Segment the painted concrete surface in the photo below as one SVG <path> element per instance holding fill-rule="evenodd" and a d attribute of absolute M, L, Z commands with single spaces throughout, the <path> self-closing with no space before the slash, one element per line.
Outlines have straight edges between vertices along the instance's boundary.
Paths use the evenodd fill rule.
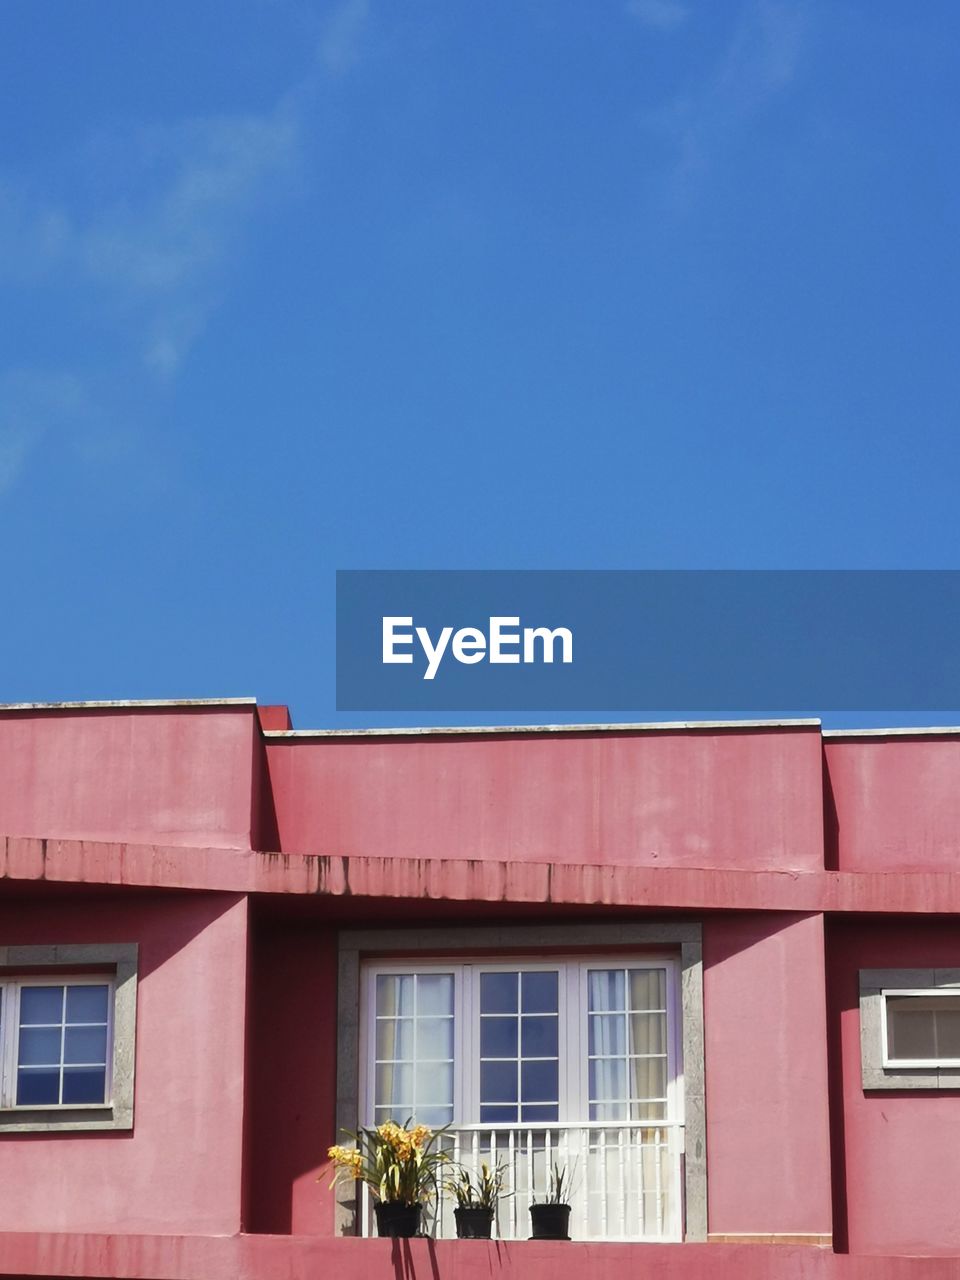
<path fill-rule="evenodd" d="M 59 712 L 0 712 L 0 830 L 5 834 L 121 841 L 250 848 L 251 840 L 253 743 L 258 731 L 253 705 L 211 707 L 74 710 Z"/>
<path fill-rule="evenodd" d="M 710 1234 L 832 1234 L 831 1171 L 827 1085 L 823 921 L 821 916 L 755 915 L 708 919 L 704 925 L 704 1001 L 707 1127 L 708 1221 Z"/>
<path fill-rule="evenodd" d="M 138 942 L 140 949 L 136 1041 L 135 1116 L 133 1131 L 43 1135 L 4 1134 L 0 1142 L 0 1231 L 73 1232 L 179 1232 L 232 1233 L 240 1229 L 244 1072 L 244 1026 L 247 903 L 243 898 L 201 895 L 179 898 L 164 896 L 149 900 L 28 903 L 10 898 L 0 903 L 0 931 L 7 945 L 40 941 L 66 943 Z"/>
<path fill-rule="evenodd" d="M 828 740 L 823 743 L 829 778 L 827 816 L 828 844 L 832 845 L 833 864 L 844 870 L 883 872 L 952 871 L 960 865 L 960 735 Z"/>
<path fill-rule="evenodd" d="M 661 867 L 812 870 L 822 866 L 820 731 L 811 727 L 777 730 L 607 735 L 576 735 L 269 740 L 267 748 L 281 847 L 285 851 L 345 856 L 461 859 Z"/>
<path fill-rule="evenodd" d="M 835 1090 L 834 1149 L 838 1199 L 847 1222 L 849 1250 L 859 1254 L 916 1254 L 960 1255 L 960 1086 L 960 1077 L 954 1090 L 867 1092 L 862 1085 L 858 972 L 862 969 L 880 969 L 894 960 L 899 968 L 950 967 L 957 959 L 960 937 L 956 921 L 884 923 L 850 920 L 829 923 L 829 972 L 830 1014 L 840 1055 L 841 1088 Z"/>

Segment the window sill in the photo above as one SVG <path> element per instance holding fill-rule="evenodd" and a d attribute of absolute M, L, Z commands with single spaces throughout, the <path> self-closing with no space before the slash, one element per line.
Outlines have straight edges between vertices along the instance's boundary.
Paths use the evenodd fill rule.
<path fill-rule="evenodd" d="M 61 1107 L 16 1108 L 0 1110 L 0 1136 L 5 1133 L 49 1133 L 118 1130 L 129 1130 L 133 1128 L 133 1113 L 115 1105 L 87 1106 Z"/>

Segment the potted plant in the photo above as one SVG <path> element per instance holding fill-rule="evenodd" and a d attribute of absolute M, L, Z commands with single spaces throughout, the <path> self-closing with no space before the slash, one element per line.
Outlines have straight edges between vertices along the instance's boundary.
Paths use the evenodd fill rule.
<path fill-rule="evenodd" d="M 336 1166 L 332 1186 L 346 1178 L 369 1186 L 375 1198 L 374 1210 L 379 1236 L 411 1237 L 419 1233 L 423 1204 L 437 1195 L 439 1169 L 449 1156 L 436 1145 L 443 1129 L 435 1131 L 425 1125 L 398 1124 L 391 1120 L 373 1128 L 362 1128 L 355 1134 L 348 1134 L 354 1141 L 355 1147 L 331 1146 L 327 1153 Z"/>
<path fill-rule="evenodd" d="M 530 1207 L 532 1238 L 539 1239 L 569 1240 L 569 1221 L 571 1207 L 566 1198 L 569 1193 L 569 1177 L 566 1169 L 555 1162 L 550 1173 L 549 1192 L 543 1200 L 534 1200 Z"/>
<path fill-rule="evenodd" d="M 492 1171 L 486 1162 L 481 1163 L 479 1174 L 474 1178 L 467 1169 L 461 1167 L 457 1177 L 447 1179 L 446 1188 L 456 1198 L 457 1206 L 454 1211 L 458 1239 L 487 1239 L 491 1237 L 493 1220 L 498 1200 L 502 1192 L 505 1175 L 505 1165 L 499 1160 Z"/>

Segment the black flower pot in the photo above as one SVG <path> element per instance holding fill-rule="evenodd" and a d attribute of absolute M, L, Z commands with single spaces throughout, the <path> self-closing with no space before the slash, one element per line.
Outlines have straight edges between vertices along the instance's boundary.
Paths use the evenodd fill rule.
<path fill-rule="evenodd" d="M 421 1208 L 420 1204 L 410 1205 L 397 1202 L 377 1201 L 374 1206 L 379 1237 L 406 1238 L 414 1237 L 419 1231 L 421 1220 Z"/>
<path fill-rule="evenodd" d="M 569 1240 L 569 1221 L 571 1206 L 567 1204 L 544 1203 L 531 1205 L 530 1210 L 533 1239 Z"/>
<path fill-rule="evenodd" d="M 492 1225 L 494 1213 L 492 1208 L 462 1206 L 454 1209 L 457 1231 L 457 1237 L 461 1239 L 491 1239 Z"/>

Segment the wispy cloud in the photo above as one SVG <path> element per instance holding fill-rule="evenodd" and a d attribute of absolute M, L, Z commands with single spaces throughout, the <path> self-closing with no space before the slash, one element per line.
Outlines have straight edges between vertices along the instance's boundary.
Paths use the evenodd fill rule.
<path fill-rule="evenodd" d="M 689 8 L 678 0 L 626 0 L 625 8 L 627 13 L 645 26 L 658 31 L 669 31 L 683 24 L 689 16 Z"/>
<path fill-rule="evenodd" d="M 802 60 L 807 28 L 806 5 L 796 0 L 746 0 L 731 37 L 714 70 L 703 83 L 677 97 L 648 119 L 648 123 L 671 143 L 675 156 L 669 179 L 669 195 L 676 204 L 685 205 L 695 197 L 704 178 L 749 121 L 792 85 Z"/>
<path fill-rule="evenodd" d="M 358 61 L 362 36 L 368 20 L 370 11 L 369 0 L 342 0 L 326 20 L 319 44 L 319 57 L 324 68 L 331 74 L 338 75 L 350 69 Z"/>
<path fill-rule="evenodd" d="M 100 413 L 81 380 L 73 374 L 14 368 L 0 375 L 0 495 L 18 480 L 29 454 L 51 440 L 56 441 L 58 447 L 83 449 L 86 434 L 96 429 Z"/>

